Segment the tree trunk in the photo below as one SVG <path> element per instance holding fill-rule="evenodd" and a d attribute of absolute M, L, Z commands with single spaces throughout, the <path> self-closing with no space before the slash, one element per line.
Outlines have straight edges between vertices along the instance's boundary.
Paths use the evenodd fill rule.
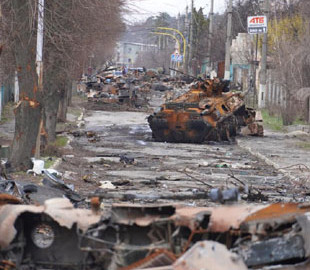
<path fill-rule="evenodd" d="M 72 106 L 72 100 L 73 90 L 73 86 L 74 86 L 76 90 L 76 81 L 73 82 L 73 80 L 69 85 L 68 91 L 67 104 L 69 107 Z"/>
<path fill-rule="evenodd" d="M 284 126 L 292 125 L 294 120 L 295 114 L 293 106 L 292 107 L 291 97 L 289 93 L 287 93 L 286 98 L 285 104 L 285 108 L 282 109 L 282 121 Z"/>
<path fill-rule="evenodd" d="M 15 60 L 17 66 L 20 89 L 20 101 L 15 111 L 16 118 L 14 139 L 12 145 L 11 154 L 9 161 L 13 169 L 18 170 L 24 170 L 31 168 L 32 164 L 30 158 L 34 156 L 37 136 L 39 131 L 41 116 L 41 111 L 42 107 L 41 102 L 41 93 L 38 89 L 38 80 L 35 63 L 36 41 L 36 37 L 33 33 L 32 25 L 30 22 L 35 18 L 30 18 L 28 14 L 32 14 L 32 7 L 29 6 L 35 2 L 28 1 L 11 0 L 15 14 L 14 18 L 15 20 L 12 25 L 12 32 L 17 36 L 14 37 L 15 43 L 10 45 L 14 48 Z"/>
<path fill-rule="evenodd" d="M 67 117 L 68 97 L 68 89 L 67 84 L 68 83 L 64 84 L 64 87 L 61 92 L 60 97 L 59 107 L 58 114 L 58 121 L 62 122 L 66 122 Z"/>
<path fill-rule="evenodd" d="M 56 133 L 57 115 L 59 103 L 59 94 L 56 90 L 53 93 L 49 98 L 45 99 L 44 106 L 44 115 L 43 113 L 44 119 L 44 125 L 45 131 L 44 146 L 55 141 L 56 139 Z"/>
<path fill-rule="evenodd" d="M 15 111 L 15 134 L 12 146 L 11 155 L 9 161 L 13 169 L 18 170 L 26 170 L 32 167 L 32 163 L 30 158 L 34 156 L 35 153 L 36 141 L 39 129 L 41 114 L 41 107 L 38 103 L 34 104 L 23 99 L 18 105 Z"/>

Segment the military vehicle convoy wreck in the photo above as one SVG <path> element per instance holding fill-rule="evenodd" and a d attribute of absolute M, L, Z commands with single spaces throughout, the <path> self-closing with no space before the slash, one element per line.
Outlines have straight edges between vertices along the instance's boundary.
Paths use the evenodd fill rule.
<path fill-rule="evenodd" d="M 205 141 L 227 141 L 236 136 L 241 127 L 245 127 L 249 130 L 248 134 L 252 135 L 263 136 L 263 126 L 256 121 L 256 112 L 252 109 L 245 108 L 244 97 L 242 93 L 229 91 L 228 82 L 216 78 L 212 80 L 199 81 L 187 92 L 171 102 L 166 103 L 161 106 L 159 111 L 149 116 L 148 121 L 151 128 L 153 136 L 156 141 L 174 142 L 181 143 L 201 143 Z"/>

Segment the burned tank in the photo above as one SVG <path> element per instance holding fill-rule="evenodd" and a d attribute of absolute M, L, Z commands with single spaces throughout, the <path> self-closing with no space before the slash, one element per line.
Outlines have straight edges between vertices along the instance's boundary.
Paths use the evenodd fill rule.
<path fill-rule="evenodd" d="M 165 142 L 188 143 L 201 143 L 205 141 L 229 141 L 238 134 L 242 127 L 246 127 L 248 135 L 252 135 L 263 136 L 263 128 L 261 124 L 256 121 L 256 112 L 252 109 L 246 108 L 244 101 L 244 95 L 240 92 L 231 92 L 229 89 L 229 81 L 224 81 L 216 78 L 199 81 L 191 87 L 189 91 L 170 102 L 163 104 L 158 111 L 148 117 L 148 121 L 151 129 L 153 137 L 156 141 Z"/>

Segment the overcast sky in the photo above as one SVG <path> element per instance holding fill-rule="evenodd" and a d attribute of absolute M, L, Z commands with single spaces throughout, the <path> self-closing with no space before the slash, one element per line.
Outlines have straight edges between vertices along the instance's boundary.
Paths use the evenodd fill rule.
<path fill-rule="evenodd" d="M 150 16 L 154 16 L 161 12 L 166 12 L 171 15 L 175 16 L 179 13 L 185 13 L 186 4 L 190 7 L 191 3 L 191 0 L 127 0 L 130 4 L 130 9 L 133 10 L 130 17 L 126 16 L 127 20 L 129 18 L 134 18 L 135 21 L 143 20 Z M 200 7 L 204 8 L 204 12 L 205 14 L 209 13 L 211 0 L 195 0 L 194 4 L 196 8 L 200 8 Z M 226 0 L 214 0 L 215 12 L 221 12 L 225 10 L 226 4 Z"/>

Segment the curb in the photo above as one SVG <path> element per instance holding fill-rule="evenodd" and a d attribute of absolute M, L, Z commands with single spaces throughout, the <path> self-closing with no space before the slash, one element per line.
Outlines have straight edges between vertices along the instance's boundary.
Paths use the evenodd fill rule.
<path fill-rule="evenodd" d="M 237 143 L 240 148 L 249 152 L 249 153 L 263 161 L 267 164 L 273 167 L 285 176 L 289 178 L 290 181 L 297 181 L 300 179 L 297 177 L 295 177 L 291 175 L 291 173 L 281 168 L 278 164 L 271 160 L 269 158 L 258 152 L 253 150 L 238 139 L 236 139 Z"/>

